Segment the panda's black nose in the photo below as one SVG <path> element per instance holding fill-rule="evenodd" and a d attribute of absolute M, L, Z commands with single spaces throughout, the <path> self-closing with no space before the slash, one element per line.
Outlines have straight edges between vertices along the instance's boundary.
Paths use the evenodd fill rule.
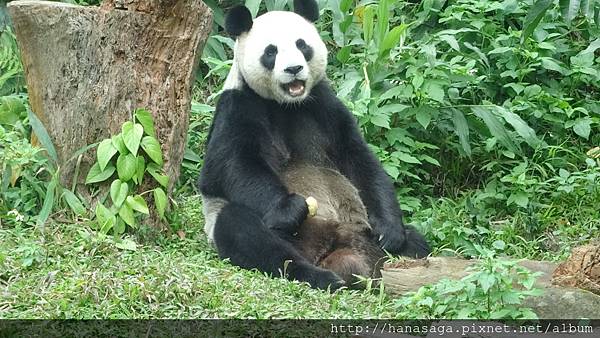
<path fill-rule="evenodd" d="M 303 68 L 303 66 L 302 65 L 299 65 L 295 66 L 291 66 L 284 69 L 285 72 L 290 74 L 295 75 L 299 73 Z"/>

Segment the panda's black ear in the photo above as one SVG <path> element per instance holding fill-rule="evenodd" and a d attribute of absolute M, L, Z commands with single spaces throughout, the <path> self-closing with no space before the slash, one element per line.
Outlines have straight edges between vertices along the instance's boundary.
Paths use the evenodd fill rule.
<path fill-rule="evenodd" d="M 314 0 L 294 0 L 294 12 L 302 16 L 308 20 L 312 22 L 317 22 L 319 15 L 319 10 L 317 2 Z"/>
<path fill-rule="evenodd" d="M 245 32 L 249 31 L 252 27 L 253 23 L 252 17 L 250 11 L 244 6 L 237 6 L 228 11 L 226 16 L 225 25 L 226 30 L 228 34 L 235 38 Z"/>

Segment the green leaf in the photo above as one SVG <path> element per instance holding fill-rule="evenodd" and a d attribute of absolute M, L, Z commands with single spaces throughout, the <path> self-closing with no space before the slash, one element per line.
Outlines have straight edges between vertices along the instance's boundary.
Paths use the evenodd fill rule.
<path fill-rule="evenodd" d="M 113 145 L 119 152 L 121 154 L 125 154 L 129 153 L 129 152 L 123 141 L 123 139 L 121 133 L 115 135 L 111 138 Z"/>
<path fill-rule="evenodd" d="M 123 239 L 122 241 L 115 243 L 115 246 L 120 249 L 124 250 L 133 251 L 137 251 L 137 244 L 131 240 L 129 239 Z"/>
<path fill-rule="evenodd" d="M 560 7 L 564 22 L 565 21 L 569 26 L 574 17 L 576 17 L 579 11 L 580 5 L 580 0 L 559 0 L 559 7 Z"/>
<path fill-rule="evenodd" d="M 158 212 L 159 216 L 163 219 L 167 204 L 167 197 L 163 189 L 159 188 L 155 188 L 153 191 L 154 202 Z"/>
<path fill-rule="evenodd" d="M 104 233 L 106 233 L 115 225 L 116 221 L 114 214 L 101 203 L 97 203 L 95 211 L 97 224 L 101 230 L 106 229 Z"/>
<path fill-rule="evenodd" d="M 136 173 L 136 157 L 132 154 L 128 154 L 126 155 L 120 154 L 117 160 L 117 170 L 118 176 L 121 181 L 126 182 L 130 180 Z"/>
<path fill-rule="evenodd" d="M 388 129 L 390 129 L 389 120 L 389 116 L 384 114 L 374 114 L 370 116 L 370 122 L 374 125 Z"/>
<path fill-rule="evenodd" d="M 395 157 L 396 157 L 401 161 L 408 163 L 419 164 L 421 163 L 417 158 L 407 153 L 406 153 L 398 151 L 394 153 Z"/>
<path fill-rule="evenodd" d="M 380 47 L 380 56 L 383 56 L 387 52 L 397 46 L 403 33 L 404 33 L 409 25 L 403 24 L 395 27 L 390 31 L 386 34 Z"/>
<path fill-rule="evenodd" d="M 460 47 L 455 37 L 451 35 L 440 35 L 439 38 L 443 41 L 444 41 L 453 49 L 457 51 L 460 51 Z"/>
<path fill-rule="evenodd" d="M 105 139 L 98 145 L 97 154 L 97 159 L 101 170 L 104 170 L 111 159 L 118 151 L 114 146 L 111 139 Z"/>
<path fill-rule="evenodd" d="M 578 135 L 583 138 L 588 139 L 591 131 L 591 119 L 586 117 L 587 118 L 582 118 L 577 120 L 573 126 L 573 131 Z"/>
<path fill-rule="evenodd" d="M 119 235 L 124 233 L 126 228 L 126 225 L 122 218 L 119 217 L 116 222 L 116 223 L 113 228 L 114 233 Z"/>
<path fill-rule="evenodd" d="M 488 128 L 492 136 L 493 136 L 502 144 L 509 150 L 515 153 L 520 153 L 519 149 L 511 137 L 501 121 L 496 115 L 494 115 L 490 108 L 486 107 L 478 106 L 473 106 L 472 110 L 475 115 L 482 119 Z"/>
<path fill-rule="evenodd" d="M 134 177 L 137 179 L 135 180 L 137 184 L 141 185 L 144 176 L 145 168 L 145 160 L 143 156 L 139 156 L 137 157 L 136 166 L 136 174 Z"/>
<path fill-rule="evenodd" d="M 352 5 L 354 0 L 341 0 L 339 6 L 340 11 L 344 13 L 348 12 Z"/>
<path fill-rule="evenodd" d="M 363 28 L 363 38 L 366 44 L 368 45 L 370 41 L 371 41 L 373 36 L 374 22 L 374 11 L 373 6 L 368 5 L 364 8 L 363 13 L 363 22 L 362 20 Z"/>
<path fill-rule="evenodd" d="M 162 151 L 159 143 L 155 137 L 149 136 L 145 136 L 141 142 L 142 147 L 146 153 L 156 164 L 161 165 L 163 164 Z"/>
<path fill-rule="evenodd" d="M 136 119 L 143 127 L 144 132 L 148 135 L 151 136 L 155 137 L 156 135 L 155 129 L 154 126 L 152 114 L 147 110 L 145 109 L 137 109 L 134 114 L 134 115 Z"/>
<path fill-rule="evenodd" d="M 57 178 L 53 178 L 48 185 L 45 196 L 42 208 L 37 216 L 37 220 L 36 224 L 38 227 L 43 226 L 49 217 L 54 205 L 55 193 L 56 188 L 57 184 Z"/>
<path fill-rule="evenodd" d="M 527 193 L 520 191 L 516 192 L 513 192 L 509 197 L 507 201 L 507 205 L 512 205 L 510 204 L 514 203 L 521 207 L 526 208 L 528 204 L 529 199 Z"/>
<path fill-rule="evenodd" d="M 481 275 L 480 275 L 478 279 L 478 281 L 481 286 L 482 291 L 486 294 L 489 290 L 494 284 L 496 279 L 495 275 L 489 273 L 485 273 Z"/>
<path fill-rule="evenodd" d="M 154 163 L 150 163 L 147 167 L 146 171 L 152 175 L 155 179 L 156 181 L 166 188 L 168 184 L 169 179 L 167 175 L 162 174 L 162 169 L 159 167 Z"/>
<path fill-rule="evenodd" d="M 250 12 L 252 16 L 252 18 L 255 18 L 256 17 L 260 7 L 262 0 L 246 0 L 245 3 L 245 7 L 247 7 Z"/>
<path fill-rule="evenodd" d="M 145 214 L 149 214 L 149 210 L 146 202 L 143 198 L 142 196 L 138 195 L 134 196 L 127 196 L 126 200 L 128 205 L 134 210 Z"/>
<path fill-rule="evenodd" d="M 501 251 L 505 249 L 506 245 L 507 244 L 503 241 L 501 240 L 497 240 L 493 242 L 492 245 L 494 248 Z"/>
<path fill-rule="evenodd" d="M 432 117 L 429 109 L 424 109 L 424 107 L 419 107 L 417 110 L 416 115 L 416 119 L 419 123 L 424 129 L 427 129 Z"/>
<path fill-rule="evenodd" d="M 445 95 L 444 90 L 439 84 L 435 83 L 428 83 L 426 86 L 426 93 L 428 97 L 435 101 L 439 102 L 443 102 L 444 98 Z"/>
<path fill-rule="evenodd" d="M 514 113 L 503 107 L 498 106 L 496 109 L 501 115 L 515 130 L 532 148 L 537 148 L 541 144 L 541 140 L 537 136 L 535 132 L 521 117 Z"/>
<path fill-rule="evenodd" d="M 537 0 L 532 7 L 528 12 L 523 25 L 523 29 L 521 37 L 521 43 L 527 40 L 528 37 L 532 34 L 539 23 L 544 16 L 546 12 L 553 2 L 553 0 Z"/>
<path fill-rule="evenodd" d="M 42 123 L 39 119 L 36 114 L 35 114 L 28 108 L 28 115 L 29 121 L 33 131 L 39 140 L 41 144 L 47 152 L 50 158 L 56 163 L 58 162 L 58 159 L 56 151 L 49 135 L 47 131 Z"/>
<path fill-rule="evenodd" d="M 128 121 L 123 124 L 122 129 L 122 133 L 121 133 L 123 141 L 128 150 L 134 155 L 136 155 L 144 132 L 142 125 L 135 123 L 135 124 L 130 121 Z"/>
<path fill-rule="evenodd" d="M 85 214 L 86 210 L 80 200 L 74 193 L 67 189 L 63 189 L 63 196 L 70 208 L 75 214 L 80 215 L 80 216 Z"/>
<path fill-rule="evenodd" d="M 341 63 L 343 63 L 347 62 L 350 56 L 351 50 L 351 46 L 345 46 L 339 50 L 336 55 L 336 59 Z"/>
<path fill-rule="evenodd" d="M 454 108 L 452 110 L 452 119 L 454 127 L 454 131 L 457 136 L 461 145 L 467 156 L 471 157 L 471 149 L 469 141 L 469 129 L 467 121 L 462 111 Z"/>
<path fill-rule="evenodd" d="M 122 218 L 125 223 L 133 228 L 135 228 L 136 227 L 135 220 L 132 208 L 130 207 L 128 203 L 124 203 L 119 210 L 118 215 Z"/>
<path fill-rule="evenodd" d="M 384 36 L 388 33 L 389 27 L 389 7 L 388 0 L 379 0 L 377 7 L 377 21 L 375 30 L 376 32 L 376 41 L 380 44 L 384 40 Z"/>
<path fill-rule="evenodd" d="M 110 189 L 110 195 L 114 205 L 118 208 L 122 205 L 126 198 L 128 193 L 128 187 L 127 183 L 122 182 L 120 179 L 117 179 L 112 182 Z"/>
<path fill-rule="evenodd" d="M 20 120 L 22 115 L 27 111 L 26 107 L 19 98 L 11 96 L 4 96 L 0 98 L 0 124 L 7 125 L 13 125 Z"/>
<path fill-rule="evenodd" d="M 89 171 L 84 184 L 90 184 L 95 183 L 102 182 L 108 179 L 115 171 L 115 167 L 111 164 L 107 165 L 104 170 L 101 170 L 99 164 L 96 162 Z"/>

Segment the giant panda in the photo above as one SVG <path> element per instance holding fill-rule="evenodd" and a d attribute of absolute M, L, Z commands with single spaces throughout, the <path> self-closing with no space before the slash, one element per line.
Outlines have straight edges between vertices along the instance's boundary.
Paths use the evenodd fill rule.
<path fill-rule="evenodd" d="M 267 12 L 253 20 L 249 10 L 242 6 L 235 7 L 226 15 L 226 31 L 236 39 L 233 63 L 217 105 L 215 116 L 209 132 L 204 161 L 199 181 L 205 219 L 205 231 L 221 257 L 238 266 L 309 283 L 312 287 L 333 290 L 353 282 L 354 275 L 371 276 L 386 252 L 413 257 L 423 257 L 431 252 L 423 236 L 410 226 L 404 225 L 392 182 L 362 137 L 353 116 L 333 92 L 326 77 L 327 49 L 313 23 L 319 18 L 318 6 L 314 0 L 294 0 L 294 12 L 278 11 Z M 316 198 L 319 205 L 316 216 L 310 218 L 306 200 L 308 196 Z"/>

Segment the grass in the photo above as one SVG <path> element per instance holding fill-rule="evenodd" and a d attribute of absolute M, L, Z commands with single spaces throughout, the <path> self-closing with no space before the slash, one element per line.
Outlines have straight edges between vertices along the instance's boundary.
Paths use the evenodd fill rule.
<path fill-rule="evenodd" d="M 393 301 L 386 296 L 373 291 L 343 291 L 333 294 L 311 289 L 308 285 L 277 278 L 270 278 L 258 272 L 241 270 L 219 259 L 215 251 L 207 242 L 202 232 L 199 198 L 190 197 L 184 200 L 180 205 L 185 234 L 183 239 L 175 235 L 161 238 L 153 243 L 138 246 L 135 251 L 118 249 L 112 237 L 100 238 L 83 223 L 47 225 L 48 232 L 44 234 L 34 228 L 0 228 L 0 318 L 109 318 L 114 319 L 139 318 L 394 318 Z"/>

